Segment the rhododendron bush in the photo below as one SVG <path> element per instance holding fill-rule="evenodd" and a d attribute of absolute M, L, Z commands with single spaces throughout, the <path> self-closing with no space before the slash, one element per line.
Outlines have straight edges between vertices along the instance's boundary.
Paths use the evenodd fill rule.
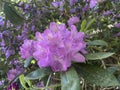
<path fill-rule="evenodd" d="M 120 53 L 120 12 L 120 1 L 118 0 L 1 0 L 0 3 L 0 90 L 107 90 L 120 89 Z"/>

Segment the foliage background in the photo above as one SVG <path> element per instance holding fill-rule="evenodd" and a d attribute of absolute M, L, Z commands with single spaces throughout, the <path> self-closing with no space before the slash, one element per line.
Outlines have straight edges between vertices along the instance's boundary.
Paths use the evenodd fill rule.
<path fill-rule="evenodd" d="M 0 7 L 0 15 L 2 18 L 0 22 L 4 22 L 4 25 L 0 25 L 0 33 L 4 36 L 0 37 L 1 41 L 0 52 L 0 78 L 1 82 L 4 81 L 4 83 L 0 86 L 2 90 L 9 87 L 13 83 L 17 83 L 20 90 L 38 90 L 50 88 L 54 90 L 89 90 L 108 89 L 109 90 L 118 87 L 119 89 L 120 75 L 120 26 L 119 22 L 120 18 L 120 0 L 106 0 L 100 1 L 92 8 L 89 7 L 89 2 L 85 2 L 80 0 L 76 3 L 74 5 L 70 6 L 69 0 L 64 1 L 64 4 L 56 8 L 52 6 L 52 0 L 31 0 L 33 1 L 27 0 L 1 0 L 0 3 L 2 7 Z M 22 44 L 25 39 L 33 39 L 36 31 L 42 32 L 48 27 L 49 23 L 53 21 L 59 23 L 65 23 L 67 26 L 67 22 L 71 16 L 77 16 L 80 20 L 80 22 L 76 24 L 78 30 L 85 33 L 86 35 L 85 41 L 87 42 L 87 48 L 88 54 L 85 55 L 86 60 L 85 64 L 78 63 L 74 63 L 68 71 L 55 73 L 51 69 L 45 68 L 40 69 L 33 58 L 25 60 L 22 59 L 19 54 L 19 48 Z M 8 80 L 8 76 L 9 70 L 14 68 L 19 68 L 17 69 L 22 72 L 16 74 L 15 78 L 11 81 Z M 40 87 L 35 87 L 39 82 L 41 86 L 41 81 L 44 81 L 44 85 Z M 12 10 L 6 5 L 8 4 L 13 8 Z M 19 62 L 13 63 L 16 59 Z"/>

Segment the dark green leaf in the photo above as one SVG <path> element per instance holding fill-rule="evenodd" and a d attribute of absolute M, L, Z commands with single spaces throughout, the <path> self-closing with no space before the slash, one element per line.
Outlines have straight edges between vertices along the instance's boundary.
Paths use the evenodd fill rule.
<path fill-rule="evenodd" d="M 104 46 L 108 46 L 107 42 L 106 42 L 102 40 L 93 40 L 95 41 L 91 41 L 86 44 L 89 45 L 99 45 Z"/>
<path fill-rule="evenodd" d="M 119 67 L 117 66 L 111 66 L 113 67 L 108 67 L 107 69 L 109 72 L 114 73 L 117 71 L 119 71 Z"/>
<path fill-rule="evenodd" d="M 87 25 L 85 29 L 86 30 L 91 27 L 91 25 L 97 20 L 94 18 L 90 20 L 87 24 Z"/>
<path fill-rule="evenodd" d="M 75 67 L 77 71 L 79 74 L 79 76 L 84 78 L 87 83 L 91 84 L 95 84 L 95 85 L 104 87 L 115 86 L 119 85 L 119 84 L 116 78 L 113 74 L 114 73 L 109 72 L 107 69 L 103 69 L 98 66 L 88 65 L 82 64 L 84 65 L 78 64 L 80 65 L 75 65 Z"/>
<path fill-rule="evenodd" d="M 77 73 L 75 69 L 73 67 L 68 70 L 69 71 L 63 72 L 61 74 L 61 80 L 62 90 L 80 90 L 80 81 Z"/>
<path fill-rule="evenodd" d="M 99 52 L 97 53 L 90 53 L 86 55 L 85 56 L 86 59 L 89 60 L 94 60 L 107 58 L 113 55 L 115 53 L 105 52 Z"/>
<path fill-rule="evenodd" d="M 52 72 L 50 69 L 46 68 L 42 68 L 38 69 L 34 71 L 33 71 L 27 75 L 26 76 L 25 78 L 30 80 L 39 79 L 39 80 L 46 76 L 47 75 L 51 74 Z"/>
<path fill-rule="evenodd" d="M 9 3 L 5 3 L 4 6 L 4 12 L 6 16 L 7 19 L 10 20 L 11 23 L 18 25 L 22 24 L 24 19 L 23 19 L 22 15 L 19 14 L 17 10 L 16 10 L 14 5 Z"/>

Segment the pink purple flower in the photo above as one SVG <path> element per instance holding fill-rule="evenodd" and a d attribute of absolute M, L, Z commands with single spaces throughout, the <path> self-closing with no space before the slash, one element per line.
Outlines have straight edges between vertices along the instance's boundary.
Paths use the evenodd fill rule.
<path fill-rule="evenodd" d="M 35 58 L 40 68 L 45 67 L 51 67 L 51 69 L 55 72 L 61 71 L 65 71 L 71 66 L 72 62 L 85 62 L 85 59 L 83 55 L 81 55 L 86 53 L 85 49 L 86 47 L 86 43 L 84 41 L 84 36 L 85 36 L 83 32 L 78 32 L 76 26 L 72 25 L 70 26 L 70 30 L 67 29 L 65 24 L 56 24 L 55 22 L 51 22 L 49 28 L 43 31 L 45 32 L 42 33 L 38 32 L 37 31 L 35 36 L 36 40 L 33 41 L 27 40 L 27 42 L 24 42 L 24 43 L 21 48 L 21 56 L 24 58 L 32 56 Z M 29 43 L 29 44 L 26 45 L 26 43 Z M 30 51 L 34 49 L 34 51 Z M 33 42 L 33 44 L 31 43 Z M 27 56 L 26 54 L 27 52 Z M 26 51 L 23 51 L 24 50 Z"/>

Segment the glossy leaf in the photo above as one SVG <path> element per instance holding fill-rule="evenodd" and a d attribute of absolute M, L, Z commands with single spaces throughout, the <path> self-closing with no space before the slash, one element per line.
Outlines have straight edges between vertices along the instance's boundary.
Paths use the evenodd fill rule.
<path fill-rule="evenodd" d="M 78 64 L 80 65 L 75 65 L 75 67 L 80 77 L 83 77 L 87 83 L 91 84 L 95 84 L 95 85 L 104 87 L 115 86 L 119 85 L 119 84 L 116 78 L 113 74 L 114 73 L 109 72 L 107 69 L 103 69 L 98 66 L 89 65 L 85 65 L 85 64 L 82 65 Z"/>
<path fill-rule="evenodd" d="M 77 73 L 75 69 L 73 67 L 68 70 L 69 71 L 63 72 L 61 74 L 61 86 L 62 84 L 61 88 L 63 88 L 60 90 L 80 90 L 80 81 Z"/>
<path fill-rule="evenodd" d="M 51 74 L 52 72 L 50 69 L 46 68 L 41 68 L 39 69 L 38 69 L 29 73 L 29 74 L 24 77 L 27 79 L 32 80 L 39 79 L 40 80 L 41 79 L 47 75 Z"/>
<path fill-rule="evenodd" d="M 97 45 L 104 46 L 108 46 L 107 42 L 106 42 L 102 40 L 93 40 L 95 41 L 91 41 L 86 44 L 89 45 Z"/>
<path fill-rule="evenodd" d="M 24 65 L 25 68 L 29 66 L 33 58 L 31 57 L 27 59 L 26 58 Z"/>
<path fill-rule="evenodd" d="M 115 53 L 107 52 L 99 52 L 97 53 L 90 53 L 86 55 L 85 56 L 86 59 L 89 60 L 94 60 L 107 58 L 113 55 Z"/>

